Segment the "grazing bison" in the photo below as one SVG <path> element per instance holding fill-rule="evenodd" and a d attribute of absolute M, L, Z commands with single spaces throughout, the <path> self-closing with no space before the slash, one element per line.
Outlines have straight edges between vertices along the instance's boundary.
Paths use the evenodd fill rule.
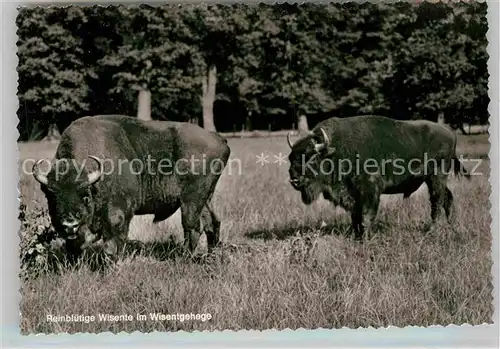
<path fill-rule="evenodd" d="M 83 117 L 73 122 L 63 133 L 49 172 L 45 175 L 40 172 L 40 159 L 33 167 L 33 173 L 48 201 L 49 213 L 53 227 L 64 235 L 68 246 L 80 250 L 102 238 L 104 253 L 114 257 L 127 238 L 130 222 L 134 215 L 154 214 L 154 222 L 165 220 L 181 207 L 182 223 L 185 236 L 184 249 L 194 252 L 200 236 L 200 218 L 204 221 L 209 249 L 218 244 L 220 221 L 209 206 L 214 189 L 230 155 L 230 149 L 225 140 L 215 133 L 207 131 L 191 123 L 152 121 L 143 121 L 133 117 L 118 115 L 100 115 L 92 117 Z"/>
<path fill-rule="evenodd" d="M 428 121 L 398 121 L 386 117 L 369 115 L 344 118 L 330 118 L 319 123 L 310 134 L 292 144 L 289 132 L 287 139 L 292 151 L 289 155 L 290 166 L 289 170 L 290 182 L 293 188 L 301 192 L 302 201 L 306 204 L 313 203 L 322 192 L 324 198 L 350 211 L 356 238 L 361 238 L 364 232 L 368 232 L 377 215 L 381 194 L 392 194 L 403 193 L 406 199 L 425 182 L 429 188 L 431 208 L 432 226 L 435 223 L 443 206 L 449 222 L 453 203 L 453 195 L 446 185 L 447 175 L 451 169 L 457 173 L 469 176 L 455 154 L 457 140 L 456 135 L 444 126 Z"/>

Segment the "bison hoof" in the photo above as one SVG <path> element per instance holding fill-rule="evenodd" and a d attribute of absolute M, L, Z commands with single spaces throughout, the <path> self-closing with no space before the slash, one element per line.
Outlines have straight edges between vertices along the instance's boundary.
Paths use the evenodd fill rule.
<path fill-rule="evenodd" d="M 362 243 L 363 242 L 364 238 L 363 234 L 354 234 L 354 241 Z"/>

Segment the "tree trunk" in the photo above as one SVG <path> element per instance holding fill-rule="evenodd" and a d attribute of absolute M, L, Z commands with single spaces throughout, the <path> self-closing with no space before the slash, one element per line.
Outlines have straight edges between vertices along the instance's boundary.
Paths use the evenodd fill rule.
<path fill-rule="evenodd" d="M 440 124 L 445 124 L 445 120 L 444 113 L 440 112 L 442 113 L 439 113 L 437 122 Z"/>
<path fill-rule="evenodd" d="M 139 91 L 138 100 L 138 110 L 137 117 L 142 120 L 146 120 L 147 121 L 152 120 L 151 115 L 151 95 L 150 91 L 146 89 L 143 89 Z"/>
<path fill-rule="evenodd" d="M 211 65 L 208 70 L 206 77 L 203 78 L 202 86 L 203 94 L 202 98 L 203 114 L 203 127 L 207 130 L 212 131 L 216 131 L 214 121 L 214 117 L 213 110 L 216 94 L 217 70 L 215 65 Z"/>
<path fill-rule="evenodd" d="M 304 115 L 300 115 L 298 118 L 298 131 L 301 132 L 306 132 L 306 134 L 309 130 L 307 119 L 308 118 Z"/>
<path fill-rule="evenodd" d="M 53 124 L 50 124 L 46 137 L 44 137 L 43 141 L 48 142 L 56 142 L 60 140 L 61 136 L 57 126 L 55 123 L 51 123 Z"/>
<path fill-rule="evenodd" d="M 248 131 L 253 131 L 252 118 L 252 112 L 248 112 L 245 118 L 245 130 Z"/>
<path fill-rule="evenodd" d="M 462 122 L 460 122 L 458 126 L 459 130 L 461 131 L 463 135 L 468 135 L 467 131 L 466 131 Z"/>
<path fill-rule="evenodd" d="M 189 122 L 197 125 L 200 126 L 200 120 L 198 116 L 193 116 L 189 118 Z"/>

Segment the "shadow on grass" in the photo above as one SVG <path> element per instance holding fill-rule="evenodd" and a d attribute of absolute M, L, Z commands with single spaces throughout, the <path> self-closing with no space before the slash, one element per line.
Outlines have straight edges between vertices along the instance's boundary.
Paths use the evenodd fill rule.
<path fill-rule="evenodd" d="M 228 245 L 222 243 L 213 248 L 211 251 L 202 253 L 201 251 L 195 252 L 195 255 L 185 251 L 183 245 L 176 241 L 174 237 L 169 237 L 169 240 L 144 243 L 139 241 L 128 241 L 125 246 L 122 256 L 133 258 L 137 256 L 142 256 L 151 258 L 158 261 L 172 261 L 190 264 L 193 263 L 208 266 L 217 260 L 217 257 L 222 257 L 222 260 L 227 255 L 241 250 L 240 246 L 230 244 Z"/>
<path fill-rule="evenodd" d="M 323 236 L 333 235 L 336 236 L 354 240 L 355 231 L 352 227 L 350 220 L 342 220 L 334 223 L 326 224 L 317 224 L 315 227 L 310 224 L 296 224 L 273 228 L 274 229 L 263 229 L 251 231 L 244 234 L 244 236 L 250 239 L 269 241 L 270 240 L 284 240 L 291 237 L 298 236 L 306 236 L 313 233 Z M 373 235 L 372 237 L 379 236 L 390 230 L 395 228 L 394 225 L 387 221 L 378 219 L 374 224 Z M 425 230 L 423 226 L 421 230 Z"/>
<path fill-rule="evenodd" d="M 212 250 L 212 252 L 204 253 L 200 251 L 195 252 L 195 254 L 191 254 L 185 250 L 183 244 L 177 242 L 173 236 L 171 236 L 165 241 L 142 242 L 137 240 L 130 240 L 126 242 L 119 258 L 133 258 L 137 256 L 148 257 L 160 261 L 171 261 L 202 264 L 210 261 L 213 254 L 223 249 L 226 250 L 231 250 L 231 246 L 219 245 Z"/>
<path fill-rule="evenodd" d="M 169 239 L 165 241 L 142 242 L 137 240 L 130 240 L 126 242 L 122 255 L 123 257 L 146 256 L 161 261 L 173 260 L 185 256 L 183 246 L 177 242 L 173 237 L 169 237 Z"/>
<path fill-rule="evenodd" d="M 334 235 L 348 237 L 352 235 L 353 233 L 350 222 L 344 221 L 340 222 L 337 222 L 333 224 L 316 224 L 316 226 L 309 224 L 291 224 L 268 229 L 261 229 L 247 232 L 243 235 L 249 239 L 272 240 L 284 240 L 290 237 L 307 235 L 313 233 L 318 233 L 321 235 Z"/>

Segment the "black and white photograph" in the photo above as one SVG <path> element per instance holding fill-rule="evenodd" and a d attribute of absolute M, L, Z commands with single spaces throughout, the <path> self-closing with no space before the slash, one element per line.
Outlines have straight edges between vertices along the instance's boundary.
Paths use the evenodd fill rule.
<path fill-rule="evenodd" d="M 208 4 L 20 6 L 17 13 L 18 143 L 20 325 L 22 335 L 35 334 L 206 331 L 417 327 L 493 324 L 493 304 L 489 111 L 487 2 L 410 2 L 302 4 Z"/>

